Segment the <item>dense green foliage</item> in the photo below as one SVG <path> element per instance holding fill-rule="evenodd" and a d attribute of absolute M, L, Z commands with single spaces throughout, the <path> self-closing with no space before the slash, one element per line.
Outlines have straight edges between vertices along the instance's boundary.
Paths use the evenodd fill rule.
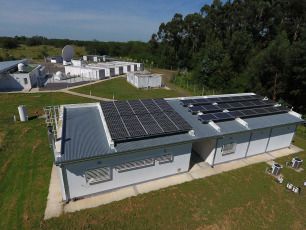
<path fill-rule="evenodd" d="M 215 0 L 211 6 L 206 5 L 201 8 L 199 13 L 190 14 L 184 17 L 180 14 L 175 14 L 171 21 L 160 25 L 157 34 L 153 34 L 149 42 L 151 54 L 157 55 L 164 65 L 194 70 L 189 77 L 193 84 L 203 84 L 212 89 L 216 89 L 224 93 L 247 92 L 252 91 L 276 100 L 282 99 L 294 106 L 296 110 L 305 113 L 306 103 L 304 99 L 306 90 L 306 70 L 305 66 L 306 48 L 306 33 L 305 29 L 306 15 L 306 2 L 297 0 L 256 0 L 239 0 L 229 1 L 224 4 L 219 0 Z"/>

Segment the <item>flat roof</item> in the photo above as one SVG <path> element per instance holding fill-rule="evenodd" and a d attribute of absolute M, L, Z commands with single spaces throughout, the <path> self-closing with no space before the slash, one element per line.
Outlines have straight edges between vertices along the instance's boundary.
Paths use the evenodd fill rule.
<path fill-rule="evenodd" d="M 222 138 L 223 136 L 246 132 L 285 125 L 295 124 L 304 122 L 304 120 L 289 113 L 276 114 L 258 117 L 252 117 L 243 120 L 249 124 L 247 128 L 235 120 L 224 121 L 216 123 L 222 130 L 219 132 L 209 124 L 203 124 L 197 117 L 197 115 L 193 115 L 188 111 L 188 107 L 181 106 L 179 97 L 175 99 L 165 99 L 171 107 L 187 121 L 193 128 L 195 135 L 193 136 L 188 133 L 182 133 L 155 137 L 143 139 L 138 139 L 116 143 L 115 149 L 110 149 L 105 130 L 99 110 L 100 103 L 96 103 L 75 105 L 64 105 L 63 128 L 63 134 L 61 142 L 62 156 L 56 159 L 56 164 L 93 158 L 117 154 L 122 154 L 134 151 L 138 151 L 166 146 L 184 144 L 182 143 L 194 142 L 206 139 L 217 138 Z"/>
<path fill-rule="evenodd" d="M 23 59 L 19 60 L 9 61 L 4 62 L 0 62 L 0 73 L 6 72 L 7 71 L 18 66 L 19 63 L 24 63 L 28 61 L 28 59 Z"/>
<path fill-rule="evenodd" d="M 25 71 L 23 72 L 18 71 L 18 70 L 12 73 L 13 74 L 20 74 L 29 73 L 34 70 L 34 69 L 38 67 L 39 66 L 31 66 L 29 65 L 25 67 Z"/>

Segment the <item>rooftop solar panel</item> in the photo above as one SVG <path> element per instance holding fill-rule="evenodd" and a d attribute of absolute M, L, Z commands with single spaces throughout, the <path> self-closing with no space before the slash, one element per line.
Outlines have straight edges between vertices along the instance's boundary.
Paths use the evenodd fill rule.
<path fill-rule="evenodd" d="M 210 101 L 204 98 L 200 98 L 202 99 L 194 99 L 196 105 L 201 105 L 208 104 L 212 103 Z"/>
<path fill-rule="evenodd" d="M 233 107 L 229 104 L 231 103 L 221 103 L 223 104 L 218 104 L 218 107 L 222 109 L 229 109 Z"/>
<path fill-rule="evenodd" d="M 204 111 L 208 113 L 209 112 L 222 111 L 222 109 L 216 105 L 203 105 L 202 107 L 206 110 Z"/>
<path fill-rule="evenodd" d="M 218 118 L 216 117 L 212 114 L 202 114 L 204 115 L 200 115 L 198 116 L 200 120 L 204 123 L 207 123 L 213 120 L 215 120 Z"/>
<path fill-rule="evenodd" d="M 219 97 L 221 103 L 222 102 L 230 102 L 233 100 L 229 97 Z"/>
<path fill-rule="evenodd" d="M 215 102 L 221 102 L 221 101 L 218 97 L 215 97 L 211 98 L 207 98 L 208 101 L 212 103 Z"/>
<path fill-rule="evenodd" d="M 192 99 L 185 99 L 187 100 L 182 100 L 180 101 L 183 106 L 186 106 L 191 105 L 197 103 Z"/>
<path fill-rule="evenodd" d="M 224 120 L 233 119 L 234 117 L 230 114 L 226 112 L 221 112 L 217 113 L 212 114 L 219 119 L 217 120 Z"/>
<path fill-rule="evenodd" d="M 253 116 L 258 114 L 253 110 L 251 109 L 247 109 L 245 110 L 241 110 L 241 111 L 245 116 L 245 117 L 249 116 Z"/>
<path fill-rule="evenodd" d="M 226 112 L 229 114 L 233 117 L 235 117 L 235 118 L 244 116 L 245 115 L 241 112 L 237 110 L 238 111 L 234 111 Z"/>

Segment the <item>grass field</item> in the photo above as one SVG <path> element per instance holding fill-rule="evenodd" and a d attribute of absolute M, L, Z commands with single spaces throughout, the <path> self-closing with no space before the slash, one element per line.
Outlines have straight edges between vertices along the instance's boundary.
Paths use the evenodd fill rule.
<path fill-rule="evenodd" d="M 126 78 L 115 78 L 110 80 L 95 84 L 78 88 L 71 90 L 72 91 L 80 93 L 89 95 L 91 89 L 91 95 L 101 97 L 108 98 L 112 99 L 114 94 L 115 100 L 128 100 L 139 99 L 156 98 L 160 98 L 179 97 L 180 93 L 174 90 L 158 89 L 152 89 L 148 90 L 144 89 L 138 89 L 127 82 Z"/>
<path fill-rule="evenodd" d="M 286 189 L 284 184 L 277 184 L 273 176 L 263 173 L 268 164 L 261 163 L 175 186 L 141 195 L 95 208 L 64 214 L 58 218 L 54 218 L 44 221 L 43 218 L 46 205 L 52 162 L 52 157 L 48 143 L 44 119 L 33 119 L 28 122 L 13 122 L 13 115 L 17 115 L 17 105 L 26 104 L 29 117 L 34 117 L 36 109 L 42 112 L 42 107 L 51 103 L 50 94 L 39 93 L 41 94 L 0 94 L 0 229 L 160 229 L 301 229 L 306 229 L 306 189 L 301 198 Z M 285 177 L 284 183 L 291 182 L 295 185 L 301 186 L 306 177 L 306 170 L 299 173 L 285 166 L 282 172 Z M 93 102 L 91 100 L 60 93 L 54 93 L 54 104 Z M 300 127 L 293 143 L 302 148 L 306 149 L 305 131 Z M 278 158 L 277 162 L 284 165 L 286 161 L 291 161 L 292 156 Z M 306 160 L 306 150 L 295 155 Z M 301 167 L 305 168 L 305 163 Z"/>
<path fill-rule="evenodd" d="M 8 55 L 12 55 L 14 58 L 19 59 L 29 58 L 33 58 L 34 61 L 40 62 L 44 61 L 43 56 L 44 58 L 43 51 L 45 51 L 47 55 L 47 56 L 58 55 L 62 56 L 62 51 L 63 47 L 61 48 L 55 48 L 57 47 L 43 45 L 30 47 L 25 45 L 19 45 L 21 46 L 15 49 L 11 49 L 7 50 Z M 75 58 L 81 58 L 85 53 L 85 47 L 82 47 L 74 46 L 75 52 Z M 4 57 L 5 56 L 5 52 L 2 48 L 0 51 L 0 56 Z"/>

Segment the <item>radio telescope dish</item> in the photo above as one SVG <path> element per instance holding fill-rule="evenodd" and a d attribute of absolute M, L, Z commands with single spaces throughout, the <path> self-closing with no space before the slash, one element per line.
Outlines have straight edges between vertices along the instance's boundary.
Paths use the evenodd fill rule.
<path fill-rule="evenodd" d="M 64 61 L 69 62 L 71 61 L 74 55 L 74 49 L 71 45 L 67 45 L 63 48 L 62 52 L 62 56 Z"/>

